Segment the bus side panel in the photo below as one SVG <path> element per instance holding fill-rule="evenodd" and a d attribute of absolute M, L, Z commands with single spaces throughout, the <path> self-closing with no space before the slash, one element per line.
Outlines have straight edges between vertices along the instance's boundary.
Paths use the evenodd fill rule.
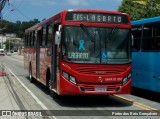
<path fill-rule="evenodd" d="M 155 54 L 156 61 L 155 64 L 156 70 L 156 74 L 154 78 L 155 78 L 155 85 L 156 91 L 160 92 L 160 52 L 158 52 L 156 56 Z"/>
<path fill-rule="evenodd" d="M 45 52 L 46 48 L 40 48 L 40 77 L 39 81 L 43 84 L 46 85 L 46 80 L 45 82 L 46 78 L 46 72 L 45 59 L 45 54 L 46 56 Z"/>
<path fill-rule="evenodd" d="M 46 84 L 46 80 L 47 82 L 46 76 L 47 68 L 51 69 L 50 68 L 51 62 L 51 56 L 48 56 L 47 54 L 47 50 L 48 52 L 49 48 L 43 48 L 42 50 L 41 48 L 40 55 L 40 82 L 44 84 L 45 86 Z"/>
<path fill-rule="evenodd" d="M 139 52 L 133 52 L 132 55 L 132 60 L 133 58 L 132 63 L 132 86 L 135 87 L 142 88 L 142 80 L 141 82 L 142 78 L 141 63 L 141 57 L 140 59 L 141 56 Z"/>
<path fill-rule="evenodd" d="M 28 72 L 29 74 L 29 67 L 31 62 L 32 70 L 32 76 L 35 77 L 36 77 L 35 73 L 36 74 L 35 66 L 36 68 L 35 62 L 36 64 L 35 55 L 35 50 L 37 49 L 33 48 L 25 48 L 24 51 L 24 70 L 25 68 Z"/>
<path fill-rule="evenodd" d="M 133 77 L 132 86 L 135 87 L 142 88 L 147 90 L 156 91 L 160 92 L 159 87 L 160 80 L 156 79 L 159 77 L 157 76 L 159 73 L 159 66 L 160 68 L 158 61 L 159 63 L 160 59 L 157 56 L 160 54 L 157 52 L 134 52 L 133 55 Z"/>
<path fill-rule="evenodd" d="M 26 48 L 24 48 L 24 70 L 25 68 L 28 72 L 29 68 L 29 62 L 28 53 L 28 49 Z"/>
<path fill-rule="evenodd" d="M 32 74 L 35 79 L 36 77 L 36 49 L 34 47 L 32 54 L 32 63 L 31 61 L 32 65 Z"/>
<path fill-rule="evenodd" d="M 155 89 L 156 87 L 155 91 L 160 92 L 160 64 L 159 65 L 159 72 L 157 73 L 156 74 L 155 85 Z"/>

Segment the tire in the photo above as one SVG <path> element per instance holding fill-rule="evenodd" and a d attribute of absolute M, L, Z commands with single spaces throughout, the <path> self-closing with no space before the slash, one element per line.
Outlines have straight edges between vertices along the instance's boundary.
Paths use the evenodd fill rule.
<path fill-rule="evenodd" d="M 58 94 L 53 91 L 54 90 L 49 90 L 50 95 L 53 99 L 58 98 Z"/>
<path fill-rule="evenodd" d="M 51 73 L 47 72 L 46 79 L 48 79 L 47 86 L 47 87 L 49 91 L 49 95 L 53 98 L 57 98 L 59 96 L 52 90 L 51 79 L 50 74 Z"/>
<path fill-rule="evenodd" d="M 30 64 L 29 69 L 29 79 L 32 84 L 34 81 L 34 79 L 32 75 L 32 66 Z"/>

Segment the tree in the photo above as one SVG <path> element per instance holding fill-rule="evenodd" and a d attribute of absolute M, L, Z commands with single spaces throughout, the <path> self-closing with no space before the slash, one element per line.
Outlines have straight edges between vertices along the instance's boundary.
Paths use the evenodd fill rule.
<path fill-rule="evenodd" d="M 26 29 L 40 22 L 38 19 L 33 19 L 33 20 L 21 22 L 22 21 L 16 21 L 15 23 L 4 20 L 1 20 L 0 23 L 0 28 L 4 28 L 6 29 L 2 31 L 1 29 L 0 34 L 2 34 L 2 32 L 5 33 L 16 33 L 18 37 L 23 38 L 24 37 L 24 33 Z"/>
<path fill-rule="evenodd" d="M 134 1 L 127 0 L 123 0 L 122 3 L 123 4 L 119 7 L 118 11 L 128 13 L 130 15 L 131 19 L 132 20 L 136 20 L 146 18 L 158 16 L 160 15 L 160 1 L 158 0 L 132 0 Z"/>
<path fill-rule="evenodd" d="M 7 41 L 3 43 L 6 45 L 6 50 L 8 51 L 12 49 L 13 49 L 13 43 L 9 40 L 5 40 Z"/>

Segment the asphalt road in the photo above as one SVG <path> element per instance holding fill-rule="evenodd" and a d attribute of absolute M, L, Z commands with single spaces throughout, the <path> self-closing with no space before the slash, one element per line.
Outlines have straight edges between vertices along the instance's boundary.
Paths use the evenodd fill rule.
<path fill-rule="evenodd" d="M 9 73 L 8 76 L 10 77 L 9 79 L 13 85 L 17 87 L 14 90 L 18 99 L 17 103 L 20 107 L 21 110 L 57 110 L 53 112 L 57 114 L 51 116 L 53 117 L 43 117 L 43 118 L 66 119 L 80 119 L 82 118 L 93 119 L 91 118 L 98 119 L 148 119 L 152 118 L 153 119 L 160 119 L 160 117 L 156 116 L 120 116 L 122 115 L 116 116 L 105 116 L 105 112 L 112 113 L 121 112 L 121 110 L 127 111 L 131 110 L 133 113 L 133 111 L 142 110 L 142 111 L 148 109 L 159 109 L 160 111 L 160 103 L 140 97 L 138 97 L 134 95 L 120 95 L 120 97 L 116 96 L 62 96 L 56 99 L 52 99 L 49 95 L 48 91 L 44 86 L 37 82 L 33 83 L 35 84 L 29 82 L 28 76 L 28 72 L 24 69 L 23 61 L 23 57 L 16 54 L 11 55 L 13 56 L 8 56 L 0 57 L 0 62 L 4 64 L 8 69 Z M 150 108 L 144 107 L 148 106 L 152 108 Z M 25 87 L 21 85 L 24 84 L 26 88 Z M 130 101 L 126 101 L 126 99 L 128 100 Z"/>

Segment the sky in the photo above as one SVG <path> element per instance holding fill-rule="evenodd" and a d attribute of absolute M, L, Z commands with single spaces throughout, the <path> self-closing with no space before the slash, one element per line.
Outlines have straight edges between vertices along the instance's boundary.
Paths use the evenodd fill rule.
<path fill-rule="evenodd" d="M 122 0 L 10 0 L 10 5 L 6 4 L 4 9 L 2 11 L 3 19 L 13 22 L 20 21 L 27 21 L 35 19 L 35 18 L 41 21 L 44 19 L 46 19 L 62 11 L 62 10 L 71 9 L 89 9 L 108 10 L 112 10 L 117 11 L 118 8 L 121 4 Z"/>

